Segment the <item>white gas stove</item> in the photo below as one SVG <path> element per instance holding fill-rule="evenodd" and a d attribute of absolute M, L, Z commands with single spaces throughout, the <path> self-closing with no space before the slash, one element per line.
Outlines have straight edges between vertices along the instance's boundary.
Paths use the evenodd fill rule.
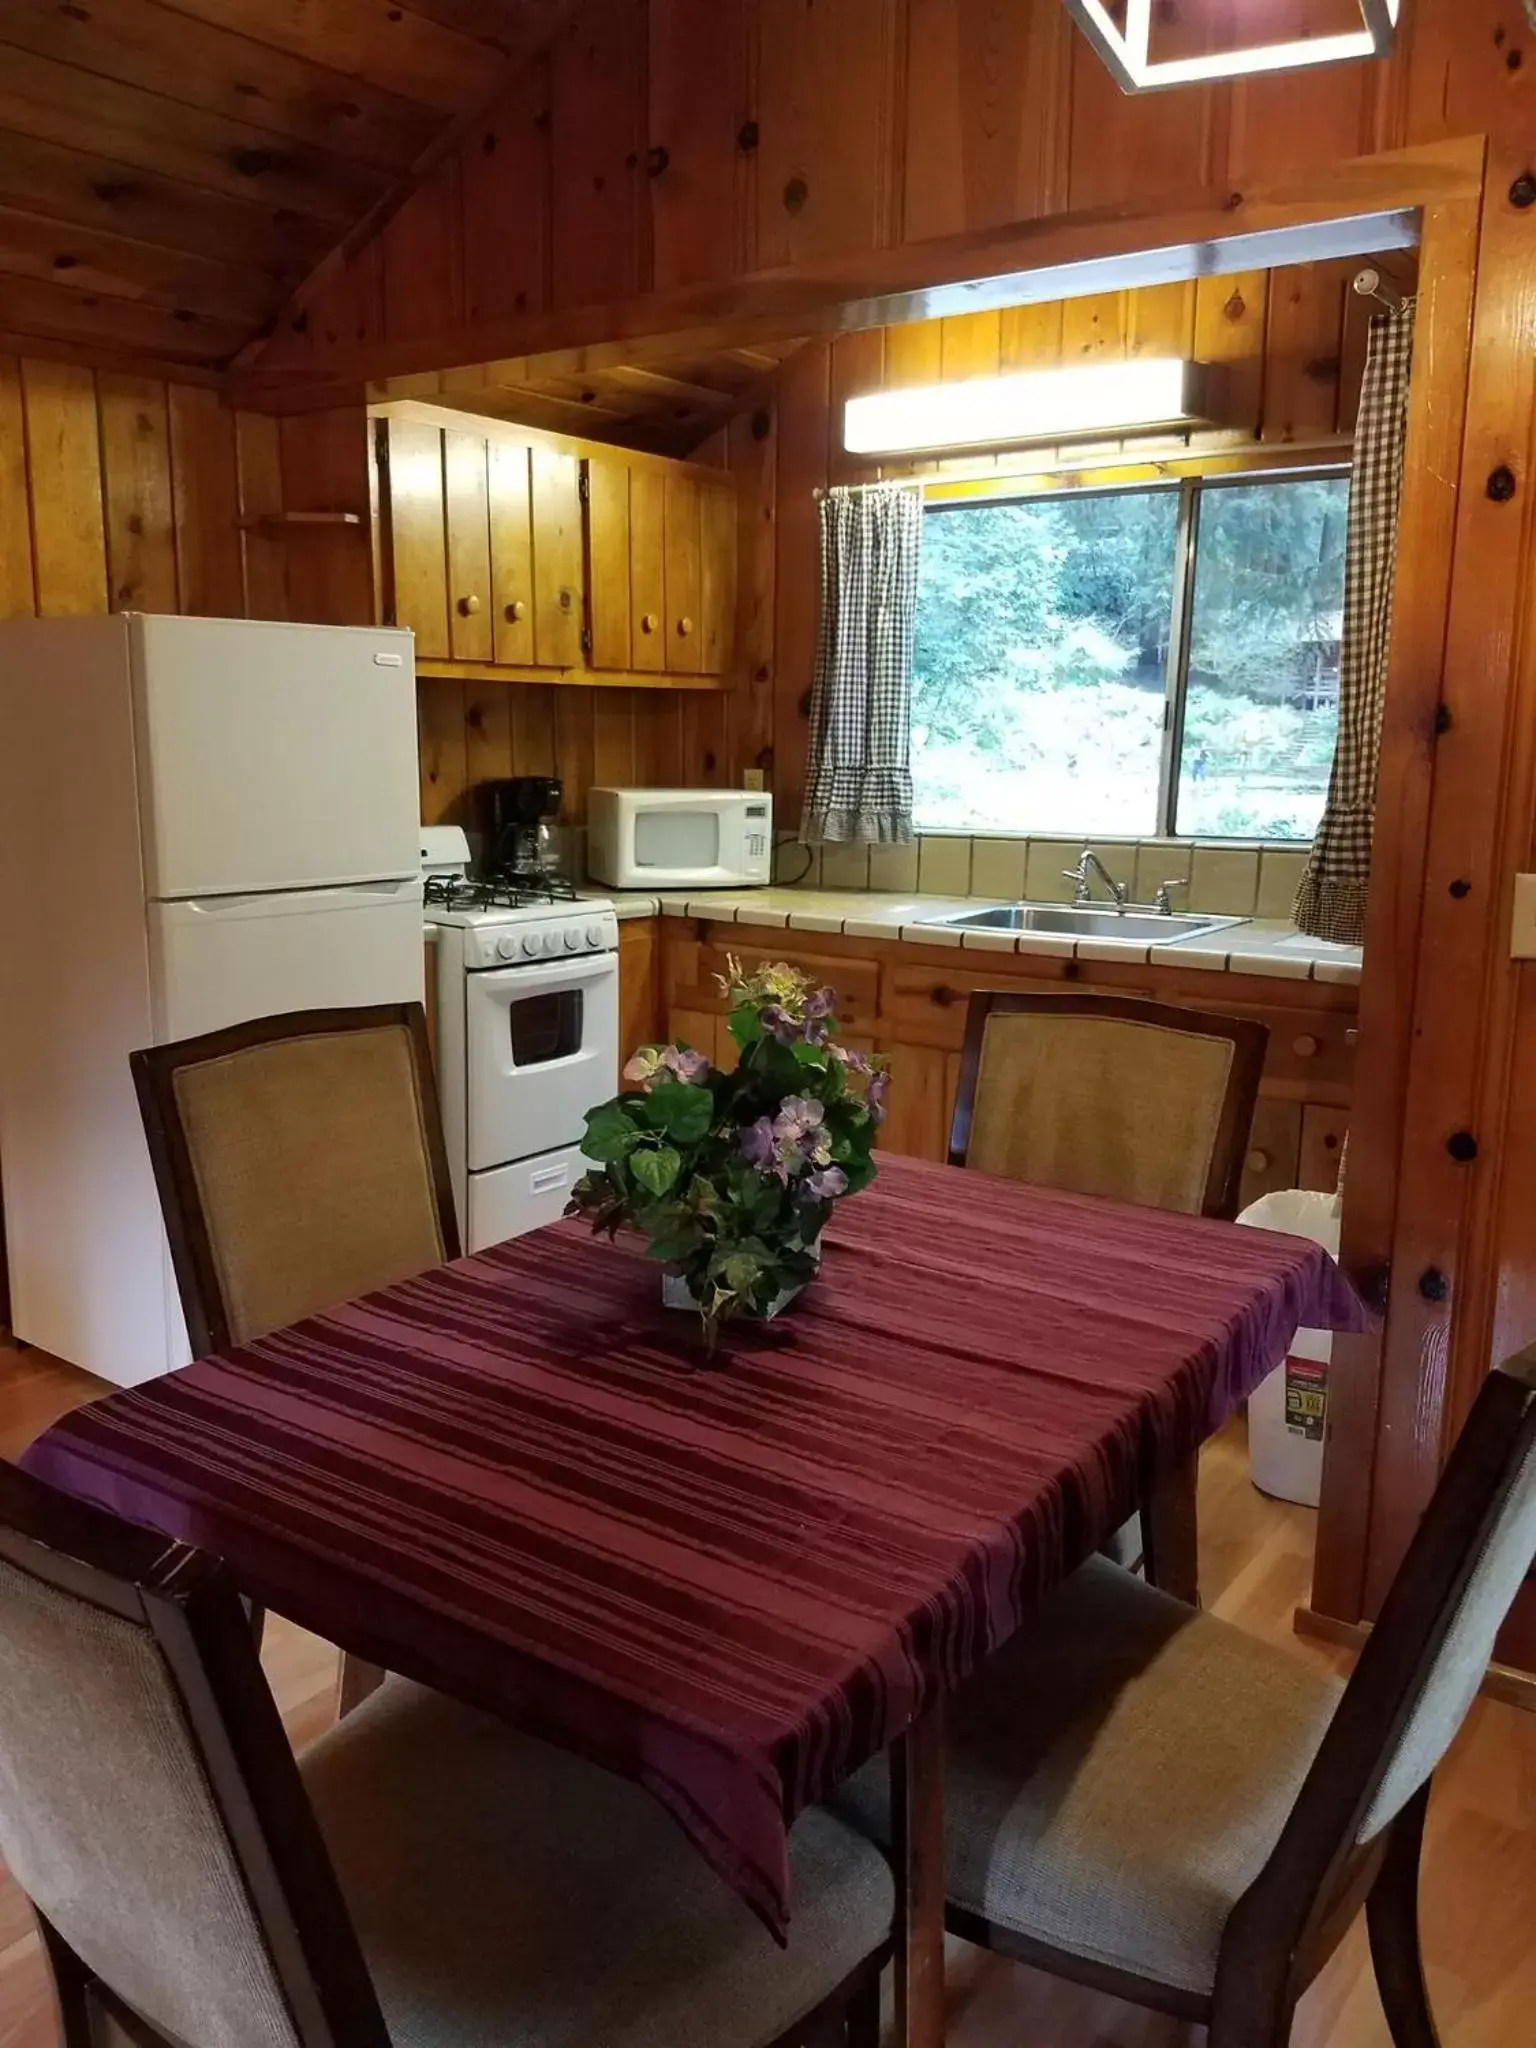
<path fill-rule="evenodd" d="M 610 902 L 580 899 L 556 877 L 498 877 L 481 883 L 467 879 L 469 844 L 458 827 L 422 828 L 425 919 L 437 929 L 436 964 L 438 1081 L 451 1174 L 465 1249 L 473 1252 L 561 1216 L 571 1188 L 585 1168 L 579 1147 L 586 1112 L 615 1092 L 618 1084 L 618 927 Z"/>

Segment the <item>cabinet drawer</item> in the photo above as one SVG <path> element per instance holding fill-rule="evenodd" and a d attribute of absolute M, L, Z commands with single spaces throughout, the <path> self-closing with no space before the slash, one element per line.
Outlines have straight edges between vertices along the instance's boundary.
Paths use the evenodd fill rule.
<path fill-rule="evenodd" d="M 725 1011 L 726 1000 L 716 977 L 726 975 L 730 957 L 737 960 L 748 975 L 763 965 L 784 962 L 806 974 L 814 983 L 830 985 L 837 993 L 837 1013 L 846 1033 L 871 1034 L 878 1014 L 879 964 L 820 954 L 811 946 L 791 944 L 797 935 L 788 932 L 772 935 L 769 942 L 719 939 L 716 928 L 697 947 L 696 979 L 692 987 L 668 979 L 669 1000 L 689 1008 Z"/>

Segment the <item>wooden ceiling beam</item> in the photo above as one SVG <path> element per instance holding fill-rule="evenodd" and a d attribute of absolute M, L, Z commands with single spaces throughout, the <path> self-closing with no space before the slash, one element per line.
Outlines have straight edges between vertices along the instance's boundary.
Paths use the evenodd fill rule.
<path fill-rule="evenodd" d="M 73 292 L 93 293 L 159 306 L 174 314 L 184 309 L 247 327 L 268 316 L 275 286 L 259 269 L 245 268 L 95 230 L 68 226 L 0 205 L 0 274 L 37 278 Z"/>
<path fill-rule="evenodd" d="M 208 364 L 175 360 L 148 353 L 113 350 L 97 338 L 87 342 L 76 342 L 54 336 L 44 337 L 7 328 L 0 323 L 0 356 L 35 358 L 110 374 L 144 377 L 222 392 L 227 380 L 223 369 Z"/>
<path fill-rule="evenodd" d="M 654 292 L 619 302 L 524 315 L 432 336 L 339 352 L 324 371 L 330 387 L 501 358 L 525 358 L 530 377 L 585 373 L 622 364 L 647 365 L 688 354 L 1163 283 L 1412 245 L 1420 207 L 1464 195 L 1479 186 L 1485 145 L 1476 138 L 1360 158 L 1240 193 L 1207 189 L 1169 207 L 1137 202 L 998 227 L 717 283 Z M 259 366 L 239 383 L 247 398 L 262 405 L 308 404 L 303 366 L 261 372 Z"/>
<path fill-rule="evenodd" d="M 110 354 L 152 357 L 171 363 L 201 363 L 215 368 L 226 365 L 248 330 L 247 325 L 199 315 L 185 315 L 128 299 L 69 289 L 35 278 L 0 275 L 0 328 L 32 337 L 32 353 L 53 354 L 52 342 L 67 341 Z"/>
<path fill-rule="evenodd" d="M 89 0 L 89 6 L 62 7 L 53 0 L 6 0 L 0 15 L 0 42 L 296 141 L 398 172 L 406 170 L 435 133 L 441 116 L 423 95 L 388 91 L 361 74 L 344 74 L 227 27 L 228 9 L 220 9 L 206 18 L 159 0 Z M 284 10 L 268 7 L 274 19 Z"/>
<path fill-rule="evenodd" d="M 112 156 L 131 165 L 205 189 L 327 222 L 343 233 L 377 201 L 390 182 L 387 172 L 277 138 L 269 132 L 12 47 L 0 50 L 0 128 L 87 152 L 99 151 L 108 137 Z"/>

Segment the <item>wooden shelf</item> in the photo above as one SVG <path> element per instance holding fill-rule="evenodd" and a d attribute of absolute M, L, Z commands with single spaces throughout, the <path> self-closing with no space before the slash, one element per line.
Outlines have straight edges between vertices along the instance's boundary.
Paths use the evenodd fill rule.
<path fill-rule="evenodd" d="M 718 676 L 693 676 L 676 673 L 595 670 L 583 667 L 562 668 L 463 662 L 432 656 L 417 658 L 416 669 L 418 676 L 514 684 L 535 683 L 598 688 L 613 687 L 679 691 L 721 691 L 729 687 L 728 679 Z"/>
<path fill-rule="evenodd" d="M 364 522 L 362 513 L 350 511 L 286 511 L 263 513 L 237 521 L 240 530 L 280 535 L 293 530 L 360 528 Z"/>

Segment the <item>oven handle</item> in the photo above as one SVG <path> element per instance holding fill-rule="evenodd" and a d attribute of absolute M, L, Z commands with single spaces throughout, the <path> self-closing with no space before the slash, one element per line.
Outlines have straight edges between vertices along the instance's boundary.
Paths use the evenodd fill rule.
<path fill-rule="evenodd" d="M 547 990 L 583 986 L 617 975 L 617 953 L 607 952 L 598 955 L 578 956 L 566 960 L 550 959 L 547 964 L 510 965 L 490 970 L 477 970 L 469 977 L 471 986 L 494 996 L 531 996 Z"/>

